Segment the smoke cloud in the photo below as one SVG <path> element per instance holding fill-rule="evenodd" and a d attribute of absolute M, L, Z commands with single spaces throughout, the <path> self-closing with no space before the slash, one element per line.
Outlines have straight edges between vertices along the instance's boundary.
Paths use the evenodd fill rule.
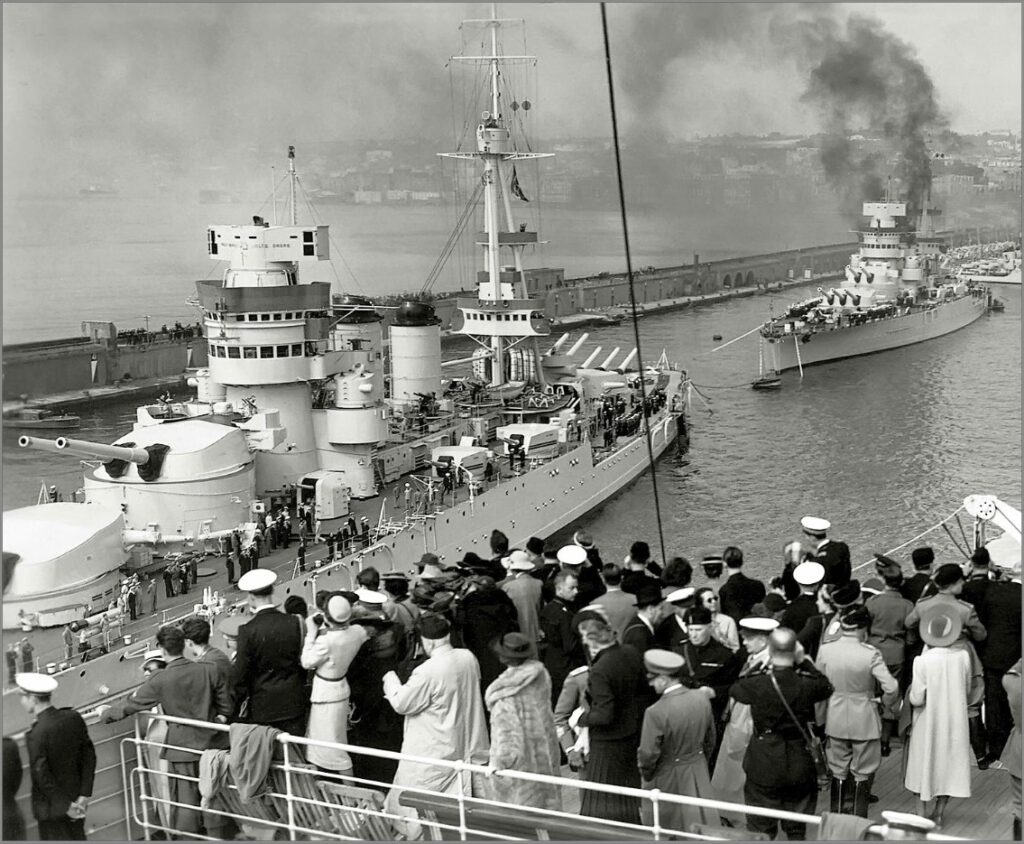
<path fill-rule="evenodd" d="M 813 64 L 803 99 L 817 108 L 829 138 L 823 147 L 822 160 L 828 178 L 843 198 L 855 200 L 879 198 L 888 165 L 893 162 L 903 196 L 911 207 L 921 209 L 928 195 L 932 179 L 927 137 L 947 127 L 948 121 L 937 103 L 934 85 L 911 46 L 885 30 L 879 19 L 852 13 L 843 27 L 830 21 L 817 21 L 814 25 L 800 24 L 798 33 Z M 859 129 L 883 138 L 885 149 L 857 157 L 848 136 Z"/>

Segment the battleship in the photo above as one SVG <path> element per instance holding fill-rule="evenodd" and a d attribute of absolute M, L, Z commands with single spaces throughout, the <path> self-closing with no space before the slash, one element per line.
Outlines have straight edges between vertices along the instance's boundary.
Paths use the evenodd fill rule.
<path fill-rule="evenodd" d="M 520 194 L 514 164 L 546 155 L 530 151 L 508 90 L 498 91 L 504 59 L 492 39 L 490 55 L 458 57 L 482 74 L 486 96 L 474 139 L 445 157 L 473 165 L 481 188 L 471 200 L 484 213 L 475 238 L 482 256 L 475 297 L 459 299 L 455 331 L 474 346 L 470 357 L 442 361 L 439 322 L 429 304 L 403 303 L 385 333 L 381 312 L 362 296 L 332 295 L 329 283 L 302 279 L 300 266 L 331 259 L 327 226 L 299 224 L 294 147 L 288 150 L 290 224 L 274 226 L 257 216 L 243 225 L 210 225 L 205 241 L 209 259 L 228 262 L 219 279 L 196 282 L 210 364 L 189 379 L 196 395 L 185 401 L 163 400 L 137 408 L 134 426 L 110 445 L 68 438 L 20 437 L 19 445 L 80 458 L 86 467 L 80 501 L 38 505 L 5 512 L 3 628 L 93 623 L 115 596 L 118 578 L 141 567 L 159 570 L 157 558 L 217 547 L 218 540 L 237 531 L 250 538 L 268 511 L 309 509 L 319 537 L 352 527 L 361 541 L 311 575 L 295 570 L 279 584 L 281 596 L 349 587 L 353 571 L 365 566 L 409 572 L 426 551 L 450 567 L 474 549 L 486 557 L 491 530 L 503 531 L 515 548 L 532 536 L 550 537 L 624 489 L 685 433 L 690 383 L 685 371 L 662 353 L 658 361 L 641 361 L 636 350 L 586 348 L 587 336 L 556 335 L 525 287 L 524 253 L 539 237 L 514 220 L 513 203 Z M 49 667 L 62 679 L 62 705 L 81 707 L 128 688 L 137 679 L 123 669 L 124 652 L 114 652 L 88 662 L 89 681 L 78 682 L 78 667 L 59 660 Z M 55 526 L 44 549 L 33 546 L 42 522 Z M 419 506 L 401 508 L 399 492 L 414 489 Z"/>
<path fill-rule="evenodd" d="M 980 318 L 993 303 L 989 288 L 966 279 L 937 275 L 943 240 L 932 235 L 931 219 L 938 211 L 922 210 L 919 231 L 908 221 L 908 204 L 887 198 L 882 202 L 863 202 L 863 214 L 870 222 L 858 231 L 859 248 L 846 267 L 843 282 L 827 291 L 819 287 L 817 294 L 790 306 L 783 315 L 772 317 L 760 327 L 761 377 L 753 383 L 755 387 L 784 371 L 821 363 L 888 350 L 937 338 L 963 328 Z"/>

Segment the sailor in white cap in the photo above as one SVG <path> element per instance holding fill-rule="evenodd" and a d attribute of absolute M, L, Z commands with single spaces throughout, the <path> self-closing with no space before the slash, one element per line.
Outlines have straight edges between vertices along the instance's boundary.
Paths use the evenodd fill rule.
<path fill-rule="evenodd" d="M 738 625 L 743 645 L 748 655 L 748 660 L 740 676 L 745 676 L 747 668 L 756 665 L 766 665 L 768 661 L 767 651 L 769 634 L 779 627 L 779 622 L 773 618 L 755 617 L 747 617 L 740 620 Z"/>
<path fill-rule="evenodd" d="M 696 590 L 692 587 L 685 587 L 674 590 L 665 596 L 665 608 L 670 614 L 661 621 L 656 631 L 656 639 L 665 649 L 676 650 L 679 645 L 688 640 L 688 632 L 685 616 L 689 609 L 694 606 Z"/>
<path fill-rule="evenodd" d="M 239 579 L 238 588 L 249 593 L 249 604 L 254 616 L 239 629 L 238 646 L 232 671 L 235 717 L 239 716 L 244 702 L 248 700 L 248 722 L 273 727 L 294 735 L 305 735 L 308 695 L 305 688 L 305 672 L 299 664 L 305 631 L 300 620 L 275 608 L 274 587 L 277 574 L 267 569 L 252 569 Z"/>
<path fill-rule="evenodd" d="M 92 795 L 96 763 L 95 749 L 82 716 L 70 708 L 54 708 L 50 696 L 57 690 L 58 682 L 48 675 L 27 672 L 15 674 L 15 682 L 21 693 L 21 706 L 34 720 L 25 737 L 33 789 L 32 809 L 39 826 L 39 839 L 44 840 L 85 840 L 84 820 L 89 799 Z"/>
<path fill-rule="evenodd" d="M 511 599 L 516 608 L 519 624 L 519 630 L 536 648 L 539 638 L 540 626 L 539 615 L 542 603 L 542 582 L 532 575 L 534 568 L 533 561 L 526 552 L 516 550 L 510 556 L 509 571 L 511 576 L 502 582 L 500 587 Z M 574 547 L 586 559 L 586 552 L 581 548 Z"/>
<path fill-rule="evenodd" d="M 716 735 L 711 705 L 707 695 L 687 688 L 679 679 L 685 665 L 683 656 L 670 650 L 650 649 L 644 653 L 644 665 L 649 683 L 660 698 L 644 712 L 637 758 L 644 788 L 693 797 L 716 799 L 711 790 L 707 760 L 712 758 Z M 666 828 L 689 829 L 693 823 L 720 825 L 718 811 L 679 805 L 662 804 L 660 821 Z"/>
<path fill-rule="evenodd" d="M 827 536 L 827 532 L 832 526 L 828 520 L 818 517 L 806 516 L 801 519 L 801 528 L 806 535 L 814 539 L 816 543 L 813 552 L 814 559 L 824 566 L 825 571 L 823 582 L 830 585 L 841 585 L 849 581 L 852 573 L 849 549 L 846 543 L 830 540 Z"/>
<path fill-rule="evenodd" d="M 783 612 L 780 621 L 780 625 L 798 632 L 802 630 L 804 625 L 810 617 L 818 613 L 816 593 L 824 577 L 824 567 L 816 562 L 809 561 L 798 564 L 793 571 L 793 578 L 800 588 L 800 594 L 793 599 Z"/>
<path fill-rule="evenodd" d="M 346 597 L 335 595 L 328 600 L 321 625 L 315 612 L 306 621 L 306 634 L 301 657 L 302 667 L 314 671 L 311 699 L 311 707 L 307 738 L 340 744 L 348 744 L 348 730 L 350 687 L 347 677 L 348 669 L 359 650 L 369 637 L 368 628 L 358 624 L 350 624 L 353 614 L 353 609 Z M 352 761 L 347 751 L 340 748 L 309 745 L 306 749 L 307 760 L 323 769 L 351 775 Z M 356 593 L 360 600 L 379 594 L 369 590 L 359 589 Z"/>
<path fill-rule="evenodd" d="M 579 545 L 571 544 L 560 547 L 557 553 L 557 559 L 562 566 L 581 566 L 587 559 L 587 551 Z"/>

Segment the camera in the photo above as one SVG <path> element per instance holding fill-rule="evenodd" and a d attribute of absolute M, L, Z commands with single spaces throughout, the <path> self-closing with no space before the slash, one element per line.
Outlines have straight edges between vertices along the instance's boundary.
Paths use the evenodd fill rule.
<path fill-rule="evenodd" d="M 312 617 L 314 624 L 318 626 L 322 626 L 325 622 L 325 615 L 321 612 L 316 612 Z"/>

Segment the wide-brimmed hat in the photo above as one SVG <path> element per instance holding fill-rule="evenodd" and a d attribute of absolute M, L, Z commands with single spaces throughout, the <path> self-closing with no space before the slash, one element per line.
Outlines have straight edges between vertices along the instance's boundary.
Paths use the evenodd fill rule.
<path fill-rule="evenodd" d="M 958 639 L 962 630 L 962 620 L 951 608 L 944 604 L 928 601 L 923 604 L 920 613 L 920 622 L 919 629 L 921 638 L 931 647 L 947 647 Z"/>
<path fill-rule="evenodd" d="M 493 649 L 499 657 L 510 659 L 527 659 L 536 657 L 536 649 L 533 643 L 523 634 L 516 632 L 510 632 L 494 642 Z"/>

